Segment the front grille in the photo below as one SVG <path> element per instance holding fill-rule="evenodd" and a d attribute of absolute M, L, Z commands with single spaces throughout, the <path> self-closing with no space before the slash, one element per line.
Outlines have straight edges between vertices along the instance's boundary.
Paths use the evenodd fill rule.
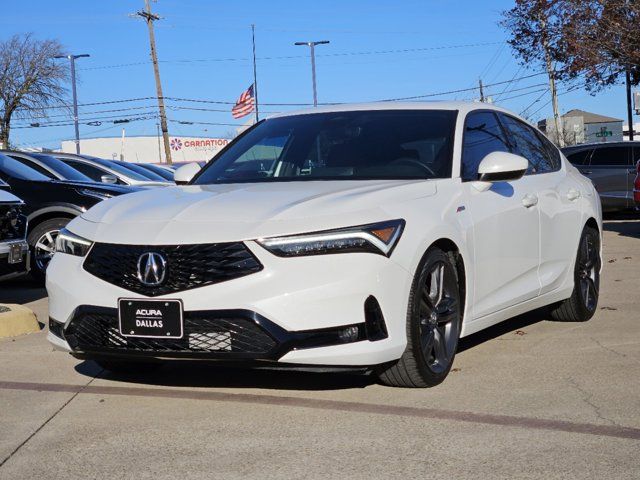
<path fill-rule="evenodd" d="M 27 222 L 27 218 L 21 213 L 21 209 L 19 205 L 0 205 L 0 241 L 5 241 L 24 240 L 25 238 Z"/>
<path fill-rule="evenodd" d="M 229 243 L 163 246 L 148 246 L 95 243 L 88 255 L 83 266 L 86 271 L 107 282 L 146 296 L 155 296 L 169 294 L 235 279 L 262 270 L 263 266 L 242 242 Z M 158 286 L 146 286 L 138 280 L 138 262 L 141 255 L 149 252 L 159 252 L 166 260 L 166 273 L 164 281 Z"/>
<path fill-rule="evenodd" d="M 18 273 L 22 273 L 26 271 L 26 267 L 25 260 L 19 263 L 13 264 L 9 264 L 6 257 L 0 257 L 0 277 L 4 277 L 4 276 Z"/>
<path fill-rule="evenodd" d="M 251 319 L 230 315 L 217 315 L 213 312 L 185 312 L 184 321 L 184 335 L 182 339 L 171 339 L 135 338 L 122 336 L 119 331 L 117 316 L 111 313 L 88 312 L 79 314 L 65 329 L 64 336 L 72 348 L 87 352 L 122 353 L 132 352 L 171 356 L 180 353 L 196 354 L 200 353 L 219 354 L 223 357 L 248 356 L 257 358 L 265 357 L 277 347 L 277 342 Z"/>

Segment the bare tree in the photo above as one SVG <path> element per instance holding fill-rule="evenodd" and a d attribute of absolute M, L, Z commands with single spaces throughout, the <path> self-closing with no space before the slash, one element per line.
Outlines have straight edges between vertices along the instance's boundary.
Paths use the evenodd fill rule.
<path fill-rule="evenodd" d="M 640 83 L 640 5 L 637 0 L 515 0 L 515 6 L 504 12 L 501 26 L 505 27 L 510 35 L 508 42 L 524 65 L 546 65 L 553 64 L 553 79 L 564 81 L 579 78 L 583 80 L 587 89 L 594 92 L 623 80 L 626 69 L 630 70 L 633 84 Z"/>
<path fill-rule="evenodd" d="M 9 145 L 11 122 L 14 117 L 23 118 L 38 116 L 46 116 L 46 108 L 55 104 L 64 103 L 64 98 L 66 91 L 65 85 L 68 81 L 68 65 L 55 62 L 52 57 L 65 54 L 61 44 L 56 40 L 35 40 L 31 34 L 14 35 L 0 44 L 0 145 L 7 149 Z"/>

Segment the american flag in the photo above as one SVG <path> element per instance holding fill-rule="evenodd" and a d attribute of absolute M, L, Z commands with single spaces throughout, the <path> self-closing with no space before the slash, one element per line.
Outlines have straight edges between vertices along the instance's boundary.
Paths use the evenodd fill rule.
<path fill-rule="evenodd" d="M 242 93 L 236 103 L 232 109 L 232 116 L 236 119 L 241 118 L 253 112 L 255 107 L 254 88 L 253 83 L 247 90 Z"/>

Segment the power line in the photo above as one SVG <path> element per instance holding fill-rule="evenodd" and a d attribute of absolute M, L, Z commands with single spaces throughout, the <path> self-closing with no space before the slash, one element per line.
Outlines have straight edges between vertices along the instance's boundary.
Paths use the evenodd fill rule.
<path fill-rule="evenodd" d="M 421 95 L 412 96 L 408 97 L 401 97 L 389 99 L 379 100 L 385 102 L 393 101 L 412 100 L 431 97 L 448 95 L 451 94 L 466 92 L 479 90 L 479 86 L 464 89 L 452 90 L 444 92 L 433 93 Z M 488 87 L 506 84 L 511 82 L 512 80 L 507 81 L 503 81 L 484 85 L 484 87 Z M 522 77 L 520 79 L 534 78 L 533 77 L 545 74 L 545 72 L 540 72 Z"/>
<path fill-rule="evenodd" d="M 417 52 L 467 48 L 504 44 L 504 42 L 483 42 L 457 45 L 449 45 L 430 47 L 412 48 L 388 50 L 379 50 L 329 53 L 316 56 L 318 57 L 339 57 L 350 56 L 373 55 L 382 55 L 400 53 L 412 53 Z M 178 59 L 168 60 L 160 60 L 157 62 L 166 64 L 177 63 L 191 63 L 224 62 L 251 61 L 250 57 L 229 57 L 227 58 Z M 137 62 L 125 63 L 84 68 L 79 70 L 93 70 L 117 68 L 122 68 L 132 66 L 145 65 L 151 63 L 150 61 L 141 61 Z M 307 58 L 307 55 L 287 55 L 285 56 L 270 56 L 258 57 L 255 59 L 259 61 L 268 60 L 279 60 Z"/>

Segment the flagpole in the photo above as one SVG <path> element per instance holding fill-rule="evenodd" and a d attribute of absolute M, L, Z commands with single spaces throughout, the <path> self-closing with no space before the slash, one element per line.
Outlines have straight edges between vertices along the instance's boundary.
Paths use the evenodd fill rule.
<path fill-rule="evenodd" d="M 251 25 L 252 33 L 253 61 L 253 70 L 254 82 L 253 84 L 254 88 L 255 110 L 255 118 L 256 124 L 259 120 L 259 116 L 258 95 L 257 76 L 256 61 L 256 57 L 255 34 L 255 25 L 253 24 Z"/>

